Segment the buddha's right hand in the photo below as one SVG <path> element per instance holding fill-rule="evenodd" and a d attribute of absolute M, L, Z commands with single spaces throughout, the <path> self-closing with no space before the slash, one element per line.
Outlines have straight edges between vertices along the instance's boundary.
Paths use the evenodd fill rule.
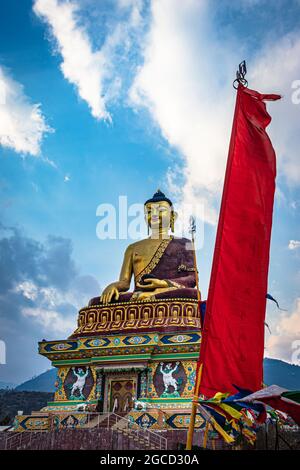
<path fill-rule="evenodd" d="M 113 283 L 105 288 L 100 298 L 100 300 L 103 304 L 110 303 L 113 297 L 116 300 L 118 300 L 119 296 L 119 291 L 117 288 Z"/>

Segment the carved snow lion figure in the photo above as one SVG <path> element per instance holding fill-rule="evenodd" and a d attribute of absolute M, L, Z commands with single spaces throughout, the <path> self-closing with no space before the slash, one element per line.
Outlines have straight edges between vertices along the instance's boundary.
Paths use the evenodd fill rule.
<path fill-rule="evenodd" d="M 173 377 L 173 373 L 175 373 L 178 368 L 179 364 L 177 361 L 174 368 L 171 363 L 167 364 L 164 367 L 164 363 L 160 363 L 160 371 L 163 377 L 164 391 L 161 397 L 173 395 L 175 396 L 179 396 L 178 389 L 179 384 L 177 380 Z M 169 387 L 173 387 L 174 388 L 174 392 L 169 392 Z"/>
<path fill-rule="evenodd" d="M 85 398 L 83 394 L 83 390 L 85 385 L 86 379 L 88 375 L 89 369 L 88 371 L 88 367 L 85 372 L 82 368 L 78 368 L 78 372 L 77 373 L 75 367 L 72 367 L 73 373 L 77 378 L 77 379 L 72 386 L 71 391 L 70 399 L 76 399 L 85 400 Z M 75 396 L 75 392 L 79 391 L 79 397 Z"/>

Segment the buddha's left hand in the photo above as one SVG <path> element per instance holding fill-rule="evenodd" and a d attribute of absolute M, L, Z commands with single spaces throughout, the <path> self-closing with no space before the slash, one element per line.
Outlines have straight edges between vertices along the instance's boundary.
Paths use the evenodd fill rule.
<path fill-rule="evenodd" d="M 167 281 L 159 279 L 149 278 L 147 279 L 145 279 L 143 284 L 137 283 L 136 286 L 138 289 L 143 290 L 153 290 L 157 288 L 165 288 L 169 287 L 169 285 Z"/>

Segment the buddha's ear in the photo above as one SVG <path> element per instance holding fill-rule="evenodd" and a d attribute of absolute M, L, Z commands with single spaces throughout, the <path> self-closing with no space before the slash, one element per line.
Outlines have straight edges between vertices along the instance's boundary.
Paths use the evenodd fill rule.
<path fill-rule="evenodd" d="M 144 218 L 147 228 L 148 236 L 149 234 L 149 227 L 150 229 L 148 219 L 148 214 L 145 210 L 144 217 Z"/>
<path fill-rule="evenodd" d="M 178 216 L 178 213 L 174 211 L 173 210 L 171 214 L 170 227 L 172 232 L 174 233 L 175 229 L 174 226 Z"/>
<path fill-rule="evenodd" d="M 146 210 L 144 213 L 144 218 L 147 228 L 147 232 L 149 237 L 150 226 L 149 228 L 148 216 L 148 212 Z"/>

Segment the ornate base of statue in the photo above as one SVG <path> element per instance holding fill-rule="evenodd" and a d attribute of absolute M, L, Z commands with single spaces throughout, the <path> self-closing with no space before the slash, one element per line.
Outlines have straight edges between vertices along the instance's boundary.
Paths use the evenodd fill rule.
<path fill-rule="evenodd" d="M 57 413 L 56 419 L 61 415 L 60 426 L 72 425 L 68 421 L 68 413 L 61 414 L 57 412 L 71 412 L 73 426 L 85 426 L 85 420 L 80 405 L 86 405 L 90 411 L 112 412 L 128 416 L 134 426 L 150 427 L 154 429 L 168 429 L 187 428 L 195 379 L 195 371 L 201 337 L 199 313 L 194 291 L 193 297 L 187 298 L 161 299 L 153 301 L 123 302 L 105 305 L 91 305 L 80 310 L 78 320 L 78 326 L 74 332 L 67 340 L 43 341 L 39 343 L 39 353 L 47 357 L 58 370 L 54 400 L 37 415 L 16 417 L 17 423 L 16 430 L 45 429 L 52 423 L 46 421 L 48 416 Z M 197 422 L 197 427 L 203 427 L 204 421 L 199 414 Z"/>

